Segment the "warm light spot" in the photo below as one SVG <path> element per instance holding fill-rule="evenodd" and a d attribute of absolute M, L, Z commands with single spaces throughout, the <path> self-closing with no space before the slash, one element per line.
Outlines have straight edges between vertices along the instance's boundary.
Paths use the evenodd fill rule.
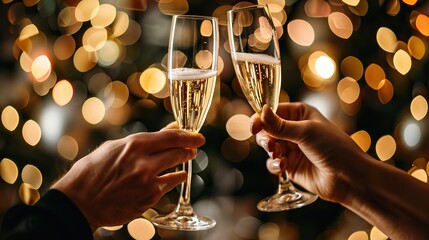
<path fill-rule="evenodd" d="M 19 191 L 19 196 L 22 202 L 26 204 L 27 205 L 33 205 L 40 199 L 40 195 L 38 191 L 31 186 L 31 185 L 26 183 L 22 183 L 20 186 Z"/>
<path fill-rule="evenodd" d="M 158 5 L 159 9 L 163 14 L 168 15 L 182 15 L 188 12 L 189 8 L 189 4 L 187 0 L 176 0 L 174 1 L 159 1 Z"/>
<path fill-rule="evenodd" d="M 342 0 L 344 3 L 350 6 L 357 6 L 359 4 L 360 0 Z"/>
<path fill-rule="evenodd" d="M 6 183 L 10 184 L 14 184 L 18 177 L 18 168 L 16 164 L 11 160 L 7 158 L 3 158 L 1 162 L 0 163 L 0 176 Z"/>
<path fill-rule="evenodd" d="M 80 47 L 75 53 L 73 60 L 74 65 L 77 70 L 81 72 L 86 72 L 93 68 L 96 64 L 96 58 L 94 52 L 88 52 L 84 47 Z"/>
<path fill-rule="evenodd" d="M 407 4 L 412 6 L 416 4 L 418 1 L 419 0 L 402 0 L 403 2 Z"/>
<path fill-rule="evenodd" d="M 106 227 L 106 226 L 102 228 L 108 231 L 113 231 L 111 232 L 116 231 L 122 229 L 123 225 L 120 225 L 116 226 L 112 226 Z"/>
<path fill-rule="evenodd" d="M 55 103 L 60 106 L 63 106 L 70 102 L 73 96 L 73 88 L 69 81 L 65 80 L 62 80 L 58 82 L 57 83 L 54 87 L 52 93 L 52 97 Z"/>
<path fill-rule="evenodd" d="M 37 2 L 38 4 L 40 0 L 23 0 L 24 5 L 27 7 L 31 7 L 37 4 Z"/>
<path fill-rule="evenodd" d="M 268 5 L 270 12 L 278 12 L 282 10 L 285 6 L 285 0 L 258 0 L 258 4 L 261 5 Z"/>
<path fill-rule="evenodd" d="M 21 30 L 20 35 L 18 38 L 19 41 L 21 41 L 32 37 L 40 33 L 37 27 L 33 24 L 30 24 L 26 26 Z"/>
<path fill-rule="evenodd" d="M 419 38 L 415 36 L 411 36 L 408 42 L 408 49 L 412 57 L 413 57 L 416 59 L 421 60 L 424 56 L 426 52 L 426 50 L 425 43 Z"/>
<path fill-rule="evenodd" d="M 355 102 L 358 98 L 360 94 L 360 88 L 358 83 L 353 78 L 349 77 L 346 77 L 341 80 L 338 83 L 337 87 L 337 91 L 338 95 L 342 101 L 348 104 Z"/>
<path fill-rule="evenodd" d="M 334 34 L 341 38 L 346 39 L 347 39 L 352 35 L 353 31 L 353 25 L 349 17 L 343 13 L 339 12 L 334 12 L 329 15 L 328 19 L 328 23 L 331 30 Z"/>
<path fill-rule="evenodd" d="M 364 231 L 357 231 L 352 234 L 351 234 L 347 240 L 368 240 L 369 238 L 368 239 L 368 234 Z"/>
<path fill-rule="evenodd" d="M 72 137 L 67 135 L 63 135 L 58 142 L 57 146 L 57 150 L 60 155 L 61 156 L 66 159 L 69 160 L 74 160 L 76 157 L 78 153 L 78 149 L 79 149 L 77 141 Z"/>
<path fill-rule="evenodd" d="M 380 85 L 380 82 L 384 79 L 386 79 L 386 76 L 384 70 L 377 64 L 373 63 L 368 66 L 365 71 L 365 79 L 367 83 L 372 89 L 377 90 Z"/>
<path fill-rule="evenodd" d="M 267 222 L 269 223 L 265 223 L 259 227 L 258 234 L 259 239 L 261 240 L 280 239 L 280 227 L 275 223 L 271 223 Z"/>
<path fill-rule="evenodd" d="M 88 123 L 93 124 L 97 124 L 103 120 L 105 113 L 105 107 L 103 102 L 99 99 L 95 97 L 94 97 L 87 99 L 84 103 L 82 107 L 82 114 L 84 118 Z"/>
<path fill-rule="evenodd" d="M 412 172 L 411 175 L 415 178 L 423 182 L 427 183 L 428 181 L 428 176 L 425 170 L 421 169 L 417 169 L 417 170 Z"/>
<path fill-rule="evenodd" d="M 365 131 L 363 130 L 361 130 L 351 135 L 351 137 L 361 149 L 365 152 L 367 152 L 369 149 L 371 145 L 371 138 L 369 134 Z"/>
<path fill-rule="evenodd" d="M 380 160 L 385 161 L 390 159 L 391 158 L 392 158 L 396 151 L 396 142 L 393 137 L 389 135 L 384 135 L 386 136 L 383 136 L 377 141 L 376 146 L 376 153 Z"/>
<path fill-rule="evenodd" d="M 309 0 L 308 2 L 307 0 L 304 6 L 305 13 L 310 17 L 317 18 L 328 17 L 331 12 L 331 7 L 329 3 L 323 0 Z"/>
<path fill-rule="evenodd" d="M 217 18 L 218 20 L 218 24 L 221 26 L 227 26 L 227 11 L 231 10 L 233 7 L 233 6 L 225 4 L 218 7 L 213 11 L 212 16 Z M 241 2 L 237 3 L 240 4 L 240 3 Z"/>
<path fill-rule="evenodd" d="M 1 120 L 3 125 L 6 129 L 10 131 L 14 131 L 18 125 L 19 121 L 19 115 L 16 109 L 11 106 L 8 106 L 4 108 L 1 115 Z"/>
<path fill-rule="evenodd" d="M 125 33 L 128 28 L 129 24 L 129 17 L 127 13 L 120 11 L 119 10 L 116 14 L 116 17 L 112 25 L 113 33 L 111 34 L 115 37 L 121 36 L 121 35 Z"/>
<path fill-rule="evenodd" d="M 330 57 L 326 56 L 319 56 L 315 61 L 315 69 L 317 74 L 321 77 L 325 79 L 331 78 L 335 71 L 335 64 L 333 60 Z"/>
<path fill-rule="evenodd" d="M 195 59 L 196 63 L 200 69 L 210 69 L 211 65 L 212 67 L 212 62 L 213 56 L 211 52 L 207 50 L 201 50 L 195 55 Z"/>
<path fill-rule="evenodd" d="M 116 16 L 116 9 L 113 5 L 109 4 L 102 4 L 97 7 L 99 9 L 97 9 L 93 11 L 97 13 L 92 17 L 91 22 L 92 26 L 98 28 L 104 28 L 110 25 L 115 20 Z"/>
<path fill-rule="evenodd" d="M 76 7 L 66 7 L 58 14 L 57 21 L 58 26 L 62 31 L 63 33 L 68 34 L 73 34 L 79 31 L 82 27 L 83 23 L 77 20 L 75 16 L 75 13 Z"/>
<path fill-rule="evenodd" d="M 359 80 L 363 75 L 364 70 L 362 62 L 357 58 L 353 56 L 348 56 L 341 62 L 341 66 L 340 66 L 342 74 L 347 77 L 347 76 L 352 78 L 356 80 Z"/>
<path fill-rule="evenodd" d="M 388 240 L 389 238 L 382 232 L 376 227 L 374 226 L 371 230 L 370 235 L 370 239 L 373 240 Z"/>
<path fill-rule="evenodd" d="M 291 39 L 297 44 L 303 46 L 310 46 L 314 41 L 315 37 L 315 33 L 313 27 L 307 21 L 299 19 L 295 19 L 288 23 L 287 28 L 288 33 Z"/>
<path fill-rule="evenodd" d="M 91 52 L 97 51 L 101 49 L 103 47 L 107 40 L 107 30 L 104 28 L 98 28 L 92 27 L 88 29 L 87 29 L 84 34 L 82 38 L 82 44 L 86 51 Z"/>
<path fill-rule="evenodd" d="M 416 26 L 420 33 L 427 37 L 429 36 L 429 17 L 425 15 L 421 14 L 419 14 L 416 19 L 416 23 L 415 21 Z"/>
<path fill-rule="evenodd" d="M 212 22 L 208 20 L 204 20 L 201 24 L 200 28 L 200 32 L 202 36 L 206 37 L 210 37 L 212 35 L 213 31 L 213 29 Z"/>
<path fill-rule="evenodd" d="M 21 56 L 20 54 L 19 62 L 22 69 L 26 72 L 31 72 L 31 68 L 33 63 L 33 60 L 31 58 L 26 52 L 22 52 Z"/>
<path fill-rule="evenodd" d="M 49 93 L 49 91 L 55 84 L 57 80 L 57 76 L 55 72 L 51 72 L 49 76 L 42 82 L 36 82 L 38 81 L 33 82 L 33 86 L 34 92 L 38 94 L 40 96 L 44 96 Z"/>
<path fill-rule="evenodd" d="M 146 11 L 147 7 L 147 0 L 136 1 L 134 0 L 123 0 L 119 1 L 115 1 L 115 4 L 120 8 L 136 11 Z"/>
<path fill-rule="evenodd" d="M 104 94 L 107 102 L 106 105 L 116 108 L 122 107 L 128 100 L 129 96 L 129 92 L 128 88 L 126 84 L 120 81 L 115 81 L 110 83 L 105 87 Z"/>
<path fill-rule="evenodd" d="M 55 40 L 54 47 L 54 53 L 56 57 L 60 60 L 65 60 L 71 57 L 75 51 L 76 45 L 75 41 L 73 37 L 69 35 L 63 35 L 59 37 Z"/>
<path fill-rule="evenodd" d="M 76 7 L 75 12 L 75 17 L 78 21 L 83 22 L 91 20 L 98 12 L 97 12 L 99 5 L 99 1 L 97 0 L 81 0 Z"/>
<path fill-rule="evenodd" d="M 138 218 L 133 220 L 128 224 L 127 228 L 130 235 L 132 237 L 135 239 L 142 240 L 147 240 L 152 239 L 152 238 L 155 234 L 155 229 L 151 222 L 145 219 L 142 218 Z"/>
<path fill-rule="evenodd" d="M 131 19 L 129 21 L 129 25 L 125 33 L 118 37 L 118 38 L 121 42 L 122 45 L 128 46 L 133 44 L 137 42 L 140 38 L 142 32 L 142 28 L 139 23 Z"/>
<path fill-rule="evenodd" d="M 186 54 L 181 51 L 173 51 L 171 55 L 172 59 L 173 59 L 172 64 L 172 68 L 179 68 L 184 67 L 187 61 L 187 57 Z M 168 54 L 165 54 L 164 58 L 163 56 L 162 64 L 165 66 L 169 65 L 167 64 Z"/>
<path fill-rule="evenodd" d="M 165 75 L 163 71 L 162 71 L 157 68 L 147 68 L 140 76 L 140 84 L 143 89 L 147 92 L 151 94 L 157 93 L 158 92 L 162 90 L 167 83 L 167 80 Z"/>
<path fill-rule="evenodd" d="M 407 74 L 410 71 L 412 64 L 411 58 L 408 53 L 403 50 L 398 50 L 395 54 L 393 58 L 393 62 L 395 67 L 397 71 L 403 75 Z"/>
<path fill-rule="evenodd" d="M 116 63 L 118 60 L 120 56 L 121 52 L 121 50 L 117 42 L 110 40 L 108 40 L 99 51 L 97 51 L 98 62 L 100 66 L 104 67 L 108 67 Z"/>
<path fill-rule="evenodd" d="M 37 145 L 41 138 L 41 129 L 39 125 L 33 120 L 29 120 L 23 124 L 22 133 L 24 139 L 29 145 L 33 146 Z"/>
<path fill-rule="evenodd" d="M 40 170 L 36 167 L 32 165 L 28 164 L 23 168 L 21 175 L 22 181 L 32 186 L 32 188 L 37 189 L 35 190 L 39 189 L 42 184 L 43 180 L 42 174 Z"/>
<path fill-rule="evenodd" d="M 380 47 L 385 51 L 390 53 L 394 53 L 396 50 L 398 41 L 396 36 L 394 32 L 390 29 L 386 27 L 380 27 L 377 32 L 376 37 L 377 42 Z"/>
<path fill-rule="evenodd" d="M 132 110 L 130 105 L 124 104 L 126 105 L 124 105 L 120 107 L 113 107 L 109 109 L 108 110 L 106 113 L 105 118 L 110 124 L 118 126 L 122 126 L 126 124 L 130 119 L 131 113 L 132 115 Z"/>
<path fill-rule="evenodd" d="M 48 78 L 51 72 L 51 63 L 49 59 L 46 55 L 40 55 L 42 56 L 38 56 L 33 62 L 31 66 L 31 70 L 32 74 L 37 82 L 42 82 Z"/>
<path fill-rule="evenodd" d="M 252 136 L 252 134 L 250 130 L 250 119 L 247 115 L 241 114 L 237 114 L 228 119 L 228 120 L 226 124 L 226 129 L 229 135 L 234 139 L 240 141 L 246 140 Z"/>
<path fill-rule="evenodd" d="M 358 16 L 365 16 L 367 14 L 369 7 L 368 1 L 366 0 L 360 0 L 357 6 L 349 7 L 348 8 L 351 12 Z"/>
<path fill-rule="evenodd" d="M 149 220 L 153 218 L 154 217 L 159 215 L 154 209 L 150 208 L 146 210 L 142 215 L 142 217 L 143 217 Z M 208 160 L 207 163 L 208 165 Z M 198 153 L 200 153 L 199 151 Z"/>
<path fill-rule="evenodd" d="M 378 96 L 381 102 L 384 104 L 388 103 L 393 97 L 394 93 L 394 89 L 393 85 L 389 80 L 385 79 L 383 79 L 380 83 L 378 89 Z"/>
<path fill-rule="evenodd" d="M 410 110 L 413 117 L 418 121 L 419 121 L 425 117 L 427 115 L 428 111 L 428 103 L 426 99 L 422 96 L 421 95 L 417 95 L 412 101 L 410 105 Z"/>

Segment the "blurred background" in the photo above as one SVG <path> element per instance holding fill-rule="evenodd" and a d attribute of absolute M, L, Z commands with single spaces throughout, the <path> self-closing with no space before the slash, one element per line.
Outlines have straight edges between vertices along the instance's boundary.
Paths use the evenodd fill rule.
<path fill-rule="evenodd" d="M 275 191 L 277 178 L 269 174 L 265 168 L 266 153 L 256 144 L 249 130 L 249 117 L 253 114 L 240 89 L 231 64 L 226 27 L 226 12 L 235 7 L 257 4 L 268 4 L 275 24 L 281 48 L 282 62 L 282 89 L 280 101 L 304 101 L 316 107 L 337 126 L 349 134 L 362 149 L 381 161 L 396 166 L 422 181 L 427 182 L 429 167 L 428 136 L 428 97 L 429 65 L 428 57 L 429 17 L 429 2 L 422 0 L 273 0 L 245 1 L 223 0 L 210 1 L 198 0 L 62 0 L 2 0 L 0 4 L 0 219 L 9 208 L 17 203 L 34 204 L 53 182 L 68 170 L 73 163 L 107 140 L 123 137 L 135 132 L 159 130 L 174 119 L 170 105 L 165 65 L 171 14 L 211 15 L 219 18 L 220 36 L 219 76 L 213 102 L 206 122 L 201 131 L 208 138 L 194 162 L 194 173 L 192 185 L 192 202 L 196 212 L 214 217 L 218 225 L 209 231 L 193 233 L 180 233 L 155 229 L 148 220 L 153 214 L 164 213 L 177 203 L 178 193 L 174 190 L 166 195 L 156 206 L 126 225 L 101 228 L 95 234 L 95 239 L 257 239 L 266 240 L 289 239 L 388 239 L 381 232 L 341 206 L 320 200 L 304 208 L 277 213 L 263 213 L 256 210 L 257 201 Z"/>

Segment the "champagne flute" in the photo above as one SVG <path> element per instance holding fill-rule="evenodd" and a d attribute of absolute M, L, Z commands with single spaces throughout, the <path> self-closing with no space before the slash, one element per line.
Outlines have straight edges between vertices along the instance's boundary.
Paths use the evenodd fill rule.
<path fill-rule="evenodd" d="M 227 19 L 228 21 L 228 33 L 232 60 L 236 74 L 243 92 L 254 111 L 260 115 L 263 105 L 266 104 L 275 112 L 278 106 L 279 97 L 281 86 L 281 66 L 279 46 L 274 25 L 270 16 L 268 6 L 264 5 L 257 5 L 242 8 L 238 8 L 228 11 Z M 317 199 L 316 195 L 298 190 L 293 185 L 288 179 L 286 170 L 279 177 L 279 182 L 277 192 L 273 195 L 261 200 L 256 206 L 260 211 L 273 212 L 297 208 L 307 205 L 313 202 Z"/>
<path fill-rule="evenodd" d="M 218 23 L 217 18 L 203 16 L 181 15 L 176 15 L 172 17 L 172 22 L 170 33 L 168 56 L 168 76 L 170 84 L 170 95 L 172 107 L 176 121 L 181 129 L 194 132 L 198 132 L 203 125 L 211 103 L 214 91 L 217 72 L 218 46 Z M 152 223 L 156 226 L 161 228 L 173 230 L 192 231 L 205 230 L 214 227 L 216 223 L 211 217 L 199 216 L 195 213 L 191 205 L 190 199 L 192 170 L 192 160 L 182 164 L 183 168 L 188 174 L 187 181 L 181 184 L 181 189 L 178 204 L 174 211 L 165 216 L 157 216 L 151 219 Z"/>

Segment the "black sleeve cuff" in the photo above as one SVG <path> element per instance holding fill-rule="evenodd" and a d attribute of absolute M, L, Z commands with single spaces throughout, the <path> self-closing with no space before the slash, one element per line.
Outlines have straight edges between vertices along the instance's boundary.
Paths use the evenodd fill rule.
<path fill-rule="evenodd" d="M 35 239 L 56 240 L 60 239 L 65 240 L 93 240 L 93 235 L 90 226 L 79 208 L 63 193 L 55 189 L 51 189 L 33 206 L 28 206 L 24 204 L 19 204 L 13 207 L 6 213 L 0 231 L 0 240 L 31 240 Z"/>
<path fill-rule="evenodd" d="M 69 235 L 71 239 L 80 239 L 84 240 L 89 239 L 93 239 L 92 231 L 86 219 L 81 211 L 65 194 L 60 191 L 54 189 L 50 189 L 35 205 L 35 207 L 46 209 L 46 211 L 53 215 L 54 219 L 57 219 L 64 227 L 65 232 L 63 233 Z"/>

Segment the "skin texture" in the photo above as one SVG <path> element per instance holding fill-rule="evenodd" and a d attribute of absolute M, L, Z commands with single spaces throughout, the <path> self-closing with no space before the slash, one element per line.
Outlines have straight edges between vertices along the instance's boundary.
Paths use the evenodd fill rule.
<path fill-rule="evenodd" d="M 286 170 L 291 180 L 299 184 L 308 190 L 318 195 L 325 200 L 338 203 L 354 212 L 373 225 L 377 227 L 391 239 L 429 239 L 429 203 L 429 186 L 397 168 L 376 160 L 361 150 L 357 144 L 346 134 L 339 130 L 314 108 L 302 103 L 281 103 L 278 108 L 277 112 L 273 113 L 269 107 L 265 105 L 260 116 L 256 115 L 252 116 L 251 131 L 256 135 L 257 143 L 268 152 L 270 157 L 267 161 L 267 168 L 272 174 L 277 174 L 281 171 Z"/>
<path fill-rule="evenodd" d="M 93 152 L 76 162 L 68 172 L 57 182 L 51 187 L 64 193 L 79 207 L 91 226 L 92 231 L 103 226 L 112 226 L 124 224 L 139 216 L 158 201 L 164 194 L 186 180 L 186 172 L 182 171 L 165 173 L 166 170 L 195 157 L 198 148 L 205 143 L 205 139 L 200 133 L 192 133 L 177 129 L 171 129 L 177 127 L 173 124 L 158 132 L 146 132 L 130 135 L 124 138 L 105 142 Z"/>

